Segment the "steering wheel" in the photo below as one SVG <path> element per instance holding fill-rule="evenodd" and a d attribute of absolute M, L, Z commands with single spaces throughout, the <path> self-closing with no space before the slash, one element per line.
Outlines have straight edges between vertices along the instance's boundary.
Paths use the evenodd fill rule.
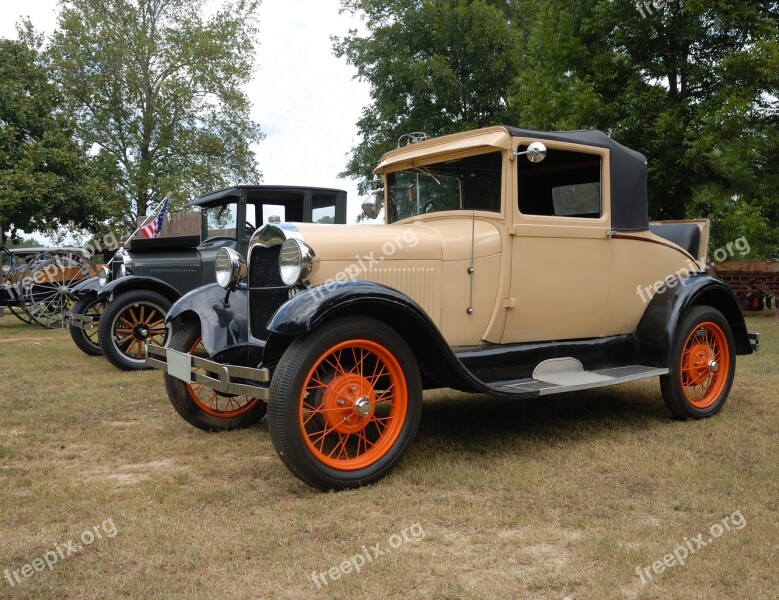
<path fill-rule="evenodd" d="M 440 210 L 437 205 L 436 200 L 429 200 L 422 205 L 421 209 L 421 213 L 426 213 L 435 212 Z"/>
<path fill-rule="evenodd" d="M 246 220 L 245 225 L 245 233 L 247 237 L 251 237 L 256 229 L 252 223 Z"/>

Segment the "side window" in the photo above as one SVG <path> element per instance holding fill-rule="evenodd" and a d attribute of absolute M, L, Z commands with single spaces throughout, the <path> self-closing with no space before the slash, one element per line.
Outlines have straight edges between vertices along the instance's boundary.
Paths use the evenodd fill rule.
<path fill-rule="evenodd" d="M 601 157 L 597 155 L 557 149 L 549 149 L 545 160 L 539 163 L 532 163 L 520 157 L 517 161 L 518 183 L 518 204 L 520 212 L 527 215 L 552 216 L 587 218 L 599 218 L 602 214 L 601 185 Z M 519 151 L 526 150 L 527 146 L 521 146 Z"/>
<path fill-rule="evenodd" d="M 312 200 L 312 222 L 317 223 L 322 223 L 331 224 L 335 223 L 335 196 L 331 194 L 314 194 Z"/>

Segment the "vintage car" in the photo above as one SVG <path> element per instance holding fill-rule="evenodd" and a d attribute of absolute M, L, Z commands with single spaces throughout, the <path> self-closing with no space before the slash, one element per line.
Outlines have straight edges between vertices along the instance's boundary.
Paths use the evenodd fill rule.
<path fill-rule="evenodd" d="M 666 404 L 676 419 L 701 419 L 720 411 L 732 386 L 737 355 L 751 354 L 759 345 L 759 335 L 749 334 L 733 293 L 720 280 L 705 274 L 708 230 L 706 221 L 650 225 L 647 213 L 647 159 L 597 131 L 547 133 L 507 127 L 493 127 L 424 141 L 388 152 L 374 171 L 384 184 L 362 206 L 374 218 L 383 204 L 385 224 L 326 227 L 288 223 L 263 225 L 250 239 L 247 262 L 230 249 L 220 250 L 216 265 L 218 286 L 194 291 L 175 303 L 168 316 L 172 331 L 169 347 L 147 347 L 149 365 L 164 370 L 168 394 L 177 412 L 203 430 L 236 427 L 255 422 L 266 410 L 272 442 L 283 463 L 301 480 L 320 489 L 350 488 L 377 481 L 397 465 L 417 431 L 424 388 L 445 387 L 519 400 L 658 377 Z"/>
<path fill-rule="evenodd" d="M 163 321 L 172 304 L 188 291 L 216 281 L 214 265 L 219 249 L 228 248 L 244 256 L 256 224 L 285 220 L 303 222 L 346 223 L 346 192 L 342 190 L 294 186 L 254 186 L 242 185 L 215 191 L 199 198 L 187 206 L 200 209 L 200 232 L 193 235 L 132 240 L 129 250 L 120 248 L 107 268 L 103 268 L 99 276 L 83 282 L 73 290 L 79 295 L 72 309 L 70 333 L 78 348 L 90 355 L 104 355 L 115 366 L 123 370 L 146 369 L 144 347 L 146 339 L 159 345 L 166 342 L 168 331 Z"/>

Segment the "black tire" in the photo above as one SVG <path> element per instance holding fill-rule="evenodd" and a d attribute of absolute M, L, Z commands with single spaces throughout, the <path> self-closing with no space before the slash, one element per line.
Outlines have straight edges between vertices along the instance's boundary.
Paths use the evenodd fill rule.
<path fill-rule="evenodd" d="M 271 380 L 268 422 L 272 442 L 279 456 L 291 472 L 302 481 L 321 490 L 353 488 L 378 481 L 396 467 L 416 434 L 421 414 L 422 388 L 417 361 L 406 343 L 393 329 L 374 319 L 358 317 L 337 319 L 326 323 L 316 330 L 296 339 L 285 352 L 276 367 Z"/>
<path fill-rule="evenodd" d="M 205 431 L 214 431 L 238 429 L 256 424 L 264 417 L 267 411 L 267 404 L 262 400 L 222 395 L 197 384 L 188 384 L 165 373 L 165 383 L 168 396 L 174 408 L 181 417 L 193 426 Z M 209 357 L 200 344 L 201 334 L 199 321 L 189 321 L 172 331 L 169 348 L 186 353 L 194 353 L 205 358 Z"/>
<path fill-rule="evenodd" d="M 662 394 L 667 406 L 675 418 L 682 420 L 707 418 L 719 412 L 727 399 L 734 379 L 736 360 L 734 339 L 729 323 L 719 311 L 707 306 L 695 306 L 683 319 L 673 347 L 669 374 L 660 377 Z"/>
<path fill-rule="evenodd" d="M 136 289 L 119 294 L 107 303 L 99 323 L 99 342 L 105 356 L 113 365 L 122 370 L 142 370 L 150 368 L 145 364 L 145 355 L 143 347 L 146 337 L 152 337 L 157 345 L 164 345 L 167 339 L 167 329 L 164 324 L 164 320 L 172 304 L 168 298 L 154 291 Z M 149 335 L 144 336 L 142 332 L 143 328 L 155 324 Z M 132 325 L 135 319 L 141 321 L 141 325 Z M 134 314 L 136 318 L 127 319 L 128 314 Z"/>
<path fill-rule="evenodd" d="M 92 356 L 99 356 L 103 355 L 103 351 L 100 346 L 99 341 L 99 333 L 97 328 L 93 329 L 91 334 L 81 328 L 70 325 L 69 330 L 72 340 L 79 349 L 86 354 Z M 72 314 L 86 315 L 89 314 L 102 314 L 104 307 L 104 302 L 98 299 L 96 293 L 90 293 L 83 296 L 76 301 L 71 310 Z"/>

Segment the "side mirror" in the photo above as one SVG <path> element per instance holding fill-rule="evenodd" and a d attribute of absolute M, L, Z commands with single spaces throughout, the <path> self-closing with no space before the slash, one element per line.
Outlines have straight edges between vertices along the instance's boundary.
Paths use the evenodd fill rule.
<path fill-rule="evenodd" d="M 377 189 L 369 192 L 368 195 L 362 203 L 361 207 L 366 216 L 371 219 L 375 219 L 377 218 L 382 207 L 382 201 L 384 190 L 382 189 Z"/>
<path fill-rule="evenodd" d="M 525 155 L 531 163 L 540 163 L 546 158 L 547 152 L 546 146 L 540 142 L 532 142 L 526 151 L 520 152 L 515 151 L 514 156 L 515 158 L 522 155 Z"/>

